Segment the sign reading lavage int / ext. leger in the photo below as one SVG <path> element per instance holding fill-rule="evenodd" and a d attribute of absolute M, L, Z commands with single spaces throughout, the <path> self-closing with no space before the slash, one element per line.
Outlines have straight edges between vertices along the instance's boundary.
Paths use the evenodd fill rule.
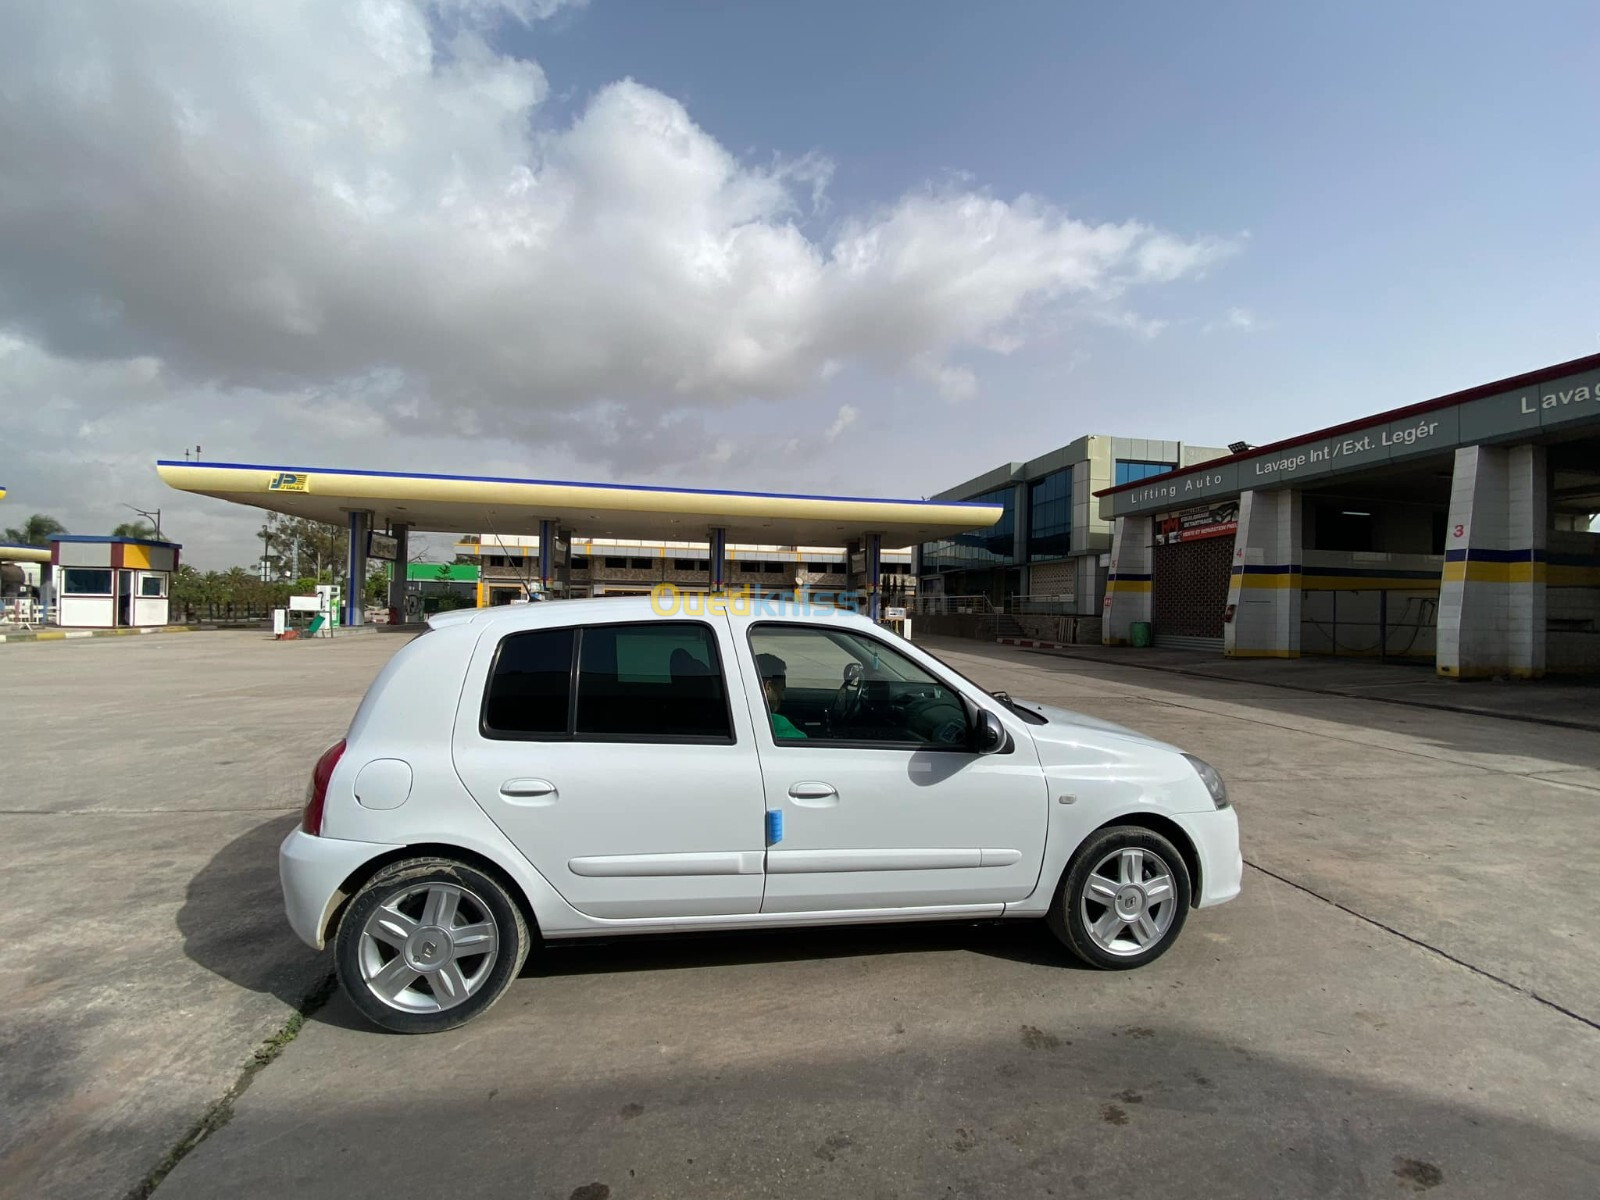
<path fill-rule="evenodd" d="M 1191 503 L 1235 495 L 1248 490 L 1294 485 L 1301 481 L 1362 470 L 1369 467 L 1487 442 L 1505 443 L 1555 427 L 1584 422 L 1600 423 L 1600 371 L 1592 370 L 1431 409 L 1400 419 L 1379 417 L 1333 436 L 1298 442 L 1270 452 L 1216 463 L 1110 494 L 1110 516 L 1158 512 Z"/>

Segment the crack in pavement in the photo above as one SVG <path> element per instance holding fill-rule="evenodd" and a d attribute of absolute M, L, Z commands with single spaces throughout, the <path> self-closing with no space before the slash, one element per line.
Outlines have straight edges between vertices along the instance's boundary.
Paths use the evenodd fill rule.
<path fill-rule="evenodd" d="M 147 1200 L 176 1166 L 213 1134 L 227 1125 L 234 1115 L 234 1105 L 248 1088 L 256 1075 L 277 1059 L 300 1032 L 306 1020 L 321 1008 L 331 996 L 336 986 L 335 976 L 330 972 L 315 984 L 275 1033 L 257 1047 L 231 1086 L 211 1104 L 189 1130 L 126 1195 L 124 1200 Z"/>
<path fill-rule="evenodd" d="M 1277 872 L 1245 859 L 1246 866 L 1374 927 L 1438 956 L 1473 973 L 1527 997 L 1548 1008 L 1600 1032 L 1600 1020 L 1591 1019 L 1541 995 L 1533 990 L 1470 962 L 1424 940 L 1370 916 Z"/>

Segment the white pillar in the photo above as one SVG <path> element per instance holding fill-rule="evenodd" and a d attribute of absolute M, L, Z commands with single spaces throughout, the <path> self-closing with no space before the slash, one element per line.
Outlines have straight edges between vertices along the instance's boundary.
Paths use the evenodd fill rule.
<path fill-rule="evenodd" d="M 1232 657 L 1299 657 L 1300 649 L 1302 585 L 1302 505 L 1299 491 L 1291 490 L 1245 491 L 1241 497 L 1228 597 L 1229 619 L 1224 626 L 1225 655 Z"/>
<path fill-rule="evenodd" d="M 1103 605 L 1102 642 L 1108 645 L 1127 645 L 1131 639 L 1131 625 L 1137 621 L 1151 621 L 1152 557 L 1153 524 L 1150 516 L 1132 515 L 1116 517 L 1110 566 Z"/>
<path fill-rule="evenodd" d="M 1548 480 L 1545 448 L 1525 445 L 1510 447 L 1473 446 L 1456 450 L 1438 618 L 1437 672 L 1445 677 L 1464 678 L 1504 675 L 1536 677 L 1544 674 L 1546 663 L 1546 551 L 1548 536 Z"/>

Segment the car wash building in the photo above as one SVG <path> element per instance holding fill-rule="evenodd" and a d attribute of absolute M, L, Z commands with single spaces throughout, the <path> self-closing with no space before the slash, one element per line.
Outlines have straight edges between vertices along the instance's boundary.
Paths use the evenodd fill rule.
<path fill-rule="evenodd" d="M 1209 649 L 1234 657 L 1349 655 L 1435 663 L 1439 675 L 1458 678 L 1600 672 L 1600 535 L 1590 530 L 1600 506 L 1600 355 L 1595 355 L 1099 491 L 1101 514 L 1114 525 L 1102 636 L 1107 644 L 1126 644 L 1149 632 L 1157 645 Z"/>

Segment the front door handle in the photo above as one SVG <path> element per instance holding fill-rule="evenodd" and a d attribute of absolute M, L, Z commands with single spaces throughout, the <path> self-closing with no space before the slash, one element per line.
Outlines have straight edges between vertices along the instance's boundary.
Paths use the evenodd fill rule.
<path fill-rule="evenodd" d="M 837 789 L 829 783 L 818 781 L 803 781 L 792 784 L 788 793 L 790 797 L 800 801 L 837 801 Z"/>
<path fill-rule="evenodd" d="M 545 779 L 529 778 L 510 779 L 502 784 L 500 790 L 501 795 L 508 799 L 525 802 L 542 800 L 547 803 L 553 801 L 558 795 L 555 785 Z"/>

